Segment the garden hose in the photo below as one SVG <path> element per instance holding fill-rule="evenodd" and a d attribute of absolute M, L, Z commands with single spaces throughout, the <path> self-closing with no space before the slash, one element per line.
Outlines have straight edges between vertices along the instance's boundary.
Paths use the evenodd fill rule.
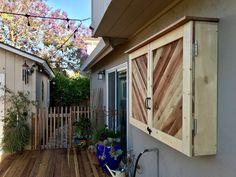
<path fill-rule="evenodd" d="M 147 152 L 151 152 L 156 151 L 157 153 L 157 157 L 158 167 L 159 165 L 159 149 L 157 148 L 153 148 L 149 149 L 146 149 L 138 155 L 137 159 L 136 160 L 134 170 L 133 177 L 136 177 L 136 173 L 139 160 L 143 154 Z M 157 169 L 157 174 L 159 177 L 159 166 Z"/>

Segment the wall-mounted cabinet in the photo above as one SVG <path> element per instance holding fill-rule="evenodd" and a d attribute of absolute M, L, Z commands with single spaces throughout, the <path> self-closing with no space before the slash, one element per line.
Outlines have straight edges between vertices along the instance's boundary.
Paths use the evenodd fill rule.
<path fill-rule="evenodd" d="M 130 123 L 160 141 L 189 156 L 207 155 L 216 154 L 217 138 L 217 42 L 217 19 L 185 17 L 184 18 L 137 46 L 126 52 L 129 53 L 129 117 Z"/>

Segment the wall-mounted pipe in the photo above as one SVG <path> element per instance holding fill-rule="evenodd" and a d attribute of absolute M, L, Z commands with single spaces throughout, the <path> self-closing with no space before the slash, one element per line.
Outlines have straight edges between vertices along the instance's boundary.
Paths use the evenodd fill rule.
<path fill-rule="evenodd" d="M 156 152 L 157 154 L 157 177 L 159 177 L 159 149 L 157 148 L 149 148 L 151 149 L 146 149 L 138 155 L 137 159 L 136 160 L 134 170 L 133 177 L 136 177 L 136 173 L 138 165 L 138 163 L 142 155 L 147 152 Z"/>

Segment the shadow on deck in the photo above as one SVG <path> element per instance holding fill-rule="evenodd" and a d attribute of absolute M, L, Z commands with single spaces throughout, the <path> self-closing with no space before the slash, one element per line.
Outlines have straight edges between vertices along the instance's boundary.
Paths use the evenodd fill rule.
<path fill-rule="evenodd" d="M 77 151 L 74 149 L 69 150 L 63 149 L 56 149 L 54 150 L 32 151 L 24 151 L 24 153 L 20 155 L 18 154 L 14 154 L 9 156 L 0 163 L 0 176 L 3 177 L 108 177 L 109 175 L 103 173 L 99 167 L 95 154 L 88 151 Z"/>

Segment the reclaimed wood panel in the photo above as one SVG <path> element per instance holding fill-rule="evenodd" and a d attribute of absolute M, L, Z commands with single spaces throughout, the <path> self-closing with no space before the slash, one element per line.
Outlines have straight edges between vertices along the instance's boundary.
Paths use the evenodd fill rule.
<path fill-rule="evenodd" d="M 147 55 L 143 55 L 141 56 L 136 58 L 132 60 L 132 117 L 137 120 L 141 121 L 143 123 L 147 124 L 147 110 L 145 106 L 145 100 L 147 97 Z"/>
<path fill-rule="evenodd" d="M 174 136 L 180 139 L 182 138 L 182 102 L 183 68 L 183 38 L 179 38 L 181 39 L 176 40 L 153 51 L 153 127 L 166 133 L 172 136 Z"/>

